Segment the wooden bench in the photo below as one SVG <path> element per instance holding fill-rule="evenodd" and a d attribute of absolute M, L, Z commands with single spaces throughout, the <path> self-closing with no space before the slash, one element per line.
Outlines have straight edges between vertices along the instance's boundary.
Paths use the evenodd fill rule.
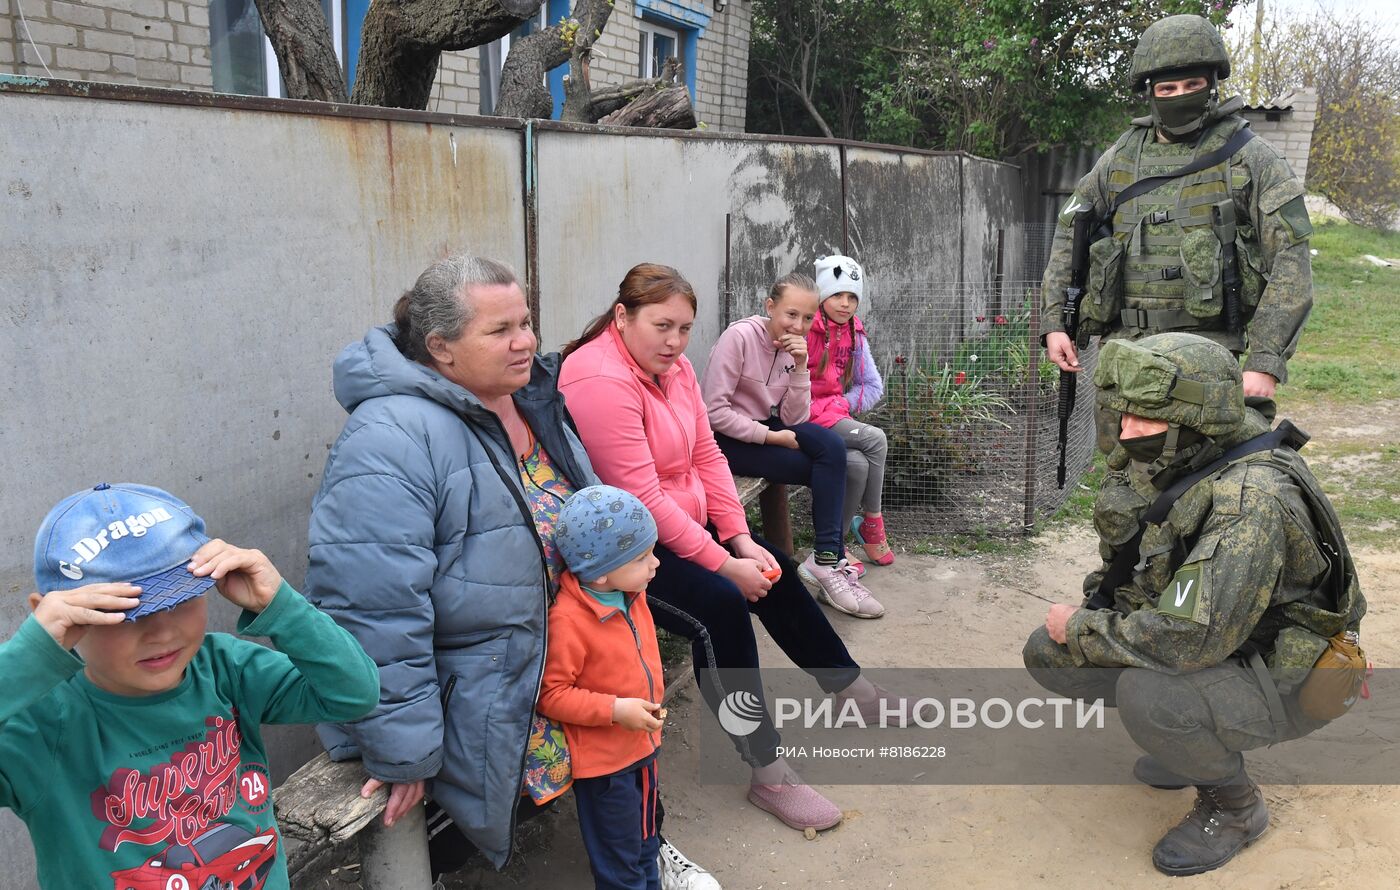
<path fill-rule="evenodd" d="M 332 762 L 324 752 L 298 769 L 273 793 L 275 812 L 283 836 L 295 842 L 288 849 L 288 869 L 293 878 L 325 852 L 352 839 L 359 840 L 362 890 L 425 890 L 433 885 L 429 865 L 424 807 L 415 807 L 391 828 L 384 828 L 381 816 L 389 794 L 382 788 L 368 799 L 360 797 L 360 789 L 367 778 L 360 760 Z M 786 487 L 757 478 L 735 477 L 735 482 L 741 503 L 747 507 L 757 499 L 762 514 L 763 536 L 790 555 L 794 552 Z"/>

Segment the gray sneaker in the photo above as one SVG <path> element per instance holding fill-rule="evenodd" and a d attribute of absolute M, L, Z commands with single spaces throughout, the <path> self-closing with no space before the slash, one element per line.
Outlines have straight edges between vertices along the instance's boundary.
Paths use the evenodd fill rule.
<path fill-rule="evenodd" d="M 882 617 L 886 610 L 858 580 L 856 569 L 843 559 L 834 566 L 818 565 L 813 552 L 798 567 L 800 576 L 819 600 L 826 603 L 840 612 L 860 618 L 872 619 Z"/>

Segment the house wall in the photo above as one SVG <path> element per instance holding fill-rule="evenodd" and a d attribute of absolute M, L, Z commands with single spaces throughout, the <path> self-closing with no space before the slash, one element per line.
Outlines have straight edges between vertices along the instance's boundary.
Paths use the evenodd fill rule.
<path fill-rule="evenodd" d="M 1280 114 L 1278 120 L 1270 121 L 1265 110 L 1248 109 L 1244 113 L 1256 134 L 1266 139 L 1284 155 L 1296 175 L 1305 182 L 1312 137 L 1317 115 L 1317 94 L 1313 88 L 1303 88 L 1283 95 L 1270 101 L 1269 105 L 1280 108 L 1291 107 L 1291 111 Z"/>
<path fill-rule="evenodd" d="M 1014 167 L 979 159 L 819 141 L 538 124 L 390 111 L 83 84 L 0 81 L 0 268 L 0 399 L 5 407 L 0 433 L 0 640 L 10 637 L 27 614 L 34 529 L 58 499 L 101 481 L 142 481 L 168 488 L 196 506 L 216 535 L 265 550 L 295 586 L 304 579 L 308 513 L 328 452 L 346 417 L 331 395 L 330 366 L 340 349 L 389 317 L 392 303 L 443 249 L 454 248 L 508 260 L 539 295 L 543 347 L 554 348 L 607 305 L 626 269 L 643 259 L 677 265 L 695 284 L 703 310 L 687 355 L 700 368 L 722 326 L 726 293 L 756 301 L 776 277 L 842 245 L 845 218 L 852 254 L 871 268 L 872 323 L 881 325 L 881 289 L 912 281 L 938 288 L 985 279 L 990 234 L 1020 216 L 1020 193 Z M 0 813 L 0 883 L 8 890 L 35 890 L 28 834 L 10 813 Z M 317 750 L 308 728 L 271 728 L 266 734 L 277 781 Z M 234 611 L 221 605 L 211 612 L 214 630 L 232 630 Z"/>
<path fill-rule="evenodd" d="M 209 91 L 213 89 L 208 0 L 85 0 L 0 0 L 0 73 Z M 724 132 L 744 131 L 751 0 L 733 0 L 716 12 L 713 0 L 673 0 L 673 8 L 699 10 L 710 16 L 710 25 L 696 43 L 694 102 L 698 119 L 708 129 Z M 640 11 L 633 0 L 615 0 L 615 8 L 595 50 L 592 72 L 595 86 L 638 78 Z M 449 114 L 481 114 L 480 49 L 444 53 L 427 110 Z"/>

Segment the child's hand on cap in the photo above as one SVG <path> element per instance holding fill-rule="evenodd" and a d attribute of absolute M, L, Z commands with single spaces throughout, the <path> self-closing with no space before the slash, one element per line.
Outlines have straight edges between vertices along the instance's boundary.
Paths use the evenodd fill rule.
<path fill-rule="evenodd" d="M 653 714 L 661 710 L 661 705 L 637 698 L 616 698 L 613 707 L 613 724 L 635 731 L 654 732 L 660 730 L 663 721 Z"/>
<path fill-rule="evenodd" d="M 255 613 L 260 613 L 269 605 L 282 583 L 282 577 L 267 557 L 259 550 L 238 548 L 220 539 L 213 539 L 196 551 L 189 564 L 190 573 L 198 577 L 213 577 L 220 594 L 236 605 Z"/>
<path fill-rule="evenodd" d="M 139 603 L 137 597 L 141 589 L 128 583 L 96 583 L 68 590 L 54 591 L 42 596 L 36 592 L 29 595 L 28 600 L 36 621 L 64 649 L 73 649 L 91 625 L 119 625 L 126 617 L 122 610 L 135 608 Z"/>

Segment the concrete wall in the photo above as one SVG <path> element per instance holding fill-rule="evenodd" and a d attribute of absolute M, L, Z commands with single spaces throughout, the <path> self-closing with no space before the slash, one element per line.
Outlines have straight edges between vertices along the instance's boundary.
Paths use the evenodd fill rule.
<path fill-rule="evenodd" d="M 191 94 L 75 84 L 0 83 L 0 268 L 0 401 L 0 480 L 7 506 L 0 520 L 0 639 L 10 636 L 26 614 L 22 598 L 32 587 L 32 535 L 56 500 L 99 481 L 143 481 L 169 488 L 198 507 L 214 534 L 266 550 L 294 585 L 303 581 L 308 510 L 329 448 L 345 419 L 330 390 L 329 368 L 338 350 L 387 318 L 393 301 L 445 246 L 503 258 L 523 271 L 536 254 L 544 345 L 559 345 L 608 304 L 626 268 L 645 259 L 675 264 L 695 282 L 703 307 L 689 354 L 699 367 L 722 326 L 727 213 L 731 288 L 757 301 L 774 277 L 841 246 L 843 211 L 849 218 L 853 252 L 873 269 L 873 300 L 887 284 L 985 276 L 988 233 L 1018 213 L 1019 189 L 1005 164 L 849 145 L 843 203 L 841 145 L 765 138 L 623 132 L 550 125 L 535 127 L 538 231 L 526 228 L 525 135 L 519 126 L 474 125 L 433 115 L 362 109 L 358 118 L 299 103 L 275 103 L 273 111 L 211 96 L 189 106 Z M 25 833 L 12 816 L 0 812 L 0 886 L 32 890 L 32 861 Z M 309 730 L 294 728 L 268 733 L 278 780 L 316 750 Z M 218 608 L 213 626 L 230 630 L 233 610 Z M 172 189 L 171 181 L 208 185 Z"/>
<path fill-rule="evenodd" d="M 211 91 L 213 82 L 210 52 L 209 0 L 0 0 L 0 73 Z M 707 129 L 743 133 L 745 121 L 751 2 L 736 0 L 717 13 L 711 0 L 682 0 L 677 6 L 702 9 L 711 15 L 710 26 L 697 42 L 695 104 L 697 117 Z M 591 71 L 595 86 L 620 83 L 638 77 L 640 17 L 633 0 L 617 0 L 608 24 L 597 43 Z M 467 116 L 481 113 L 481 76 L 480 49 L 444 53 L 427 110 Z M 20 11 L 29 24 L 26 37 Z"/>

